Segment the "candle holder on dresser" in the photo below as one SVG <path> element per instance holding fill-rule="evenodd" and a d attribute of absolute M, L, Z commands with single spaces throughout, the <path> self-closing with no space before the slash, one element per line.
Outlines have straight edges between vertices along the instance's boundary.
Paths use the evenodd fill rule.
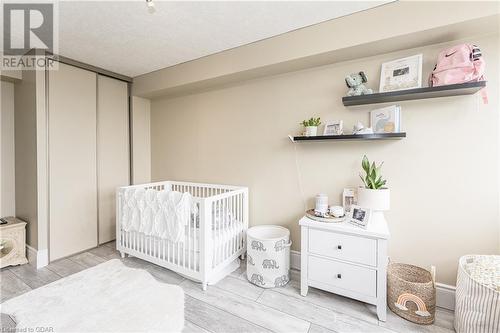
<path fill-rule="evenodd" d="M 6 217 L 1 220 L 8 222 L 0 225 L 0 268 L 2 268 L 15 265 L 26 264 L 28 261 L 26 257 L 26 247 L 25 238 L 26 234 L 25 230 L 26 222 L 13 217 Z"/>

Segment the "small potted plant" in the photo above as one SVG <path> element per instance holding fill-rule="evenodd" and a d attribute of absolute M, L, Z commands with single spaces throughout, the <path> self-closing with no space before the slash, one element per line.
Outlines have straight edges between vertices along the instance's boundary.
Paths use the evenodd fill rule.
<path fill-rule="evenodd" d="M 372 209 L 375 212 L 382 212 L 390 209 L 390 191 L 386 186 L 386 180 L 382 178 L 381 172 L 382 162 L 377 166 L 375 162 L 370 163 L 370 162 L 365 154 L 362 161 L 362 168 L 365 173 L 364 175 L 360 173 L 360 177 L 365 185 L 358 188 L 358 204 L 363 207 Z"/>
<path fill-rule="evenodd" d="M 308 120 L 304 120 L 301 124 L 305 127 L 306 133 L 305 131 L 305 136 L 316 136 L 317 134 L 317 129 L 320 124 L 321 126 L 321 121 L 319 117 L 317 118 L 311 118 Z"/>

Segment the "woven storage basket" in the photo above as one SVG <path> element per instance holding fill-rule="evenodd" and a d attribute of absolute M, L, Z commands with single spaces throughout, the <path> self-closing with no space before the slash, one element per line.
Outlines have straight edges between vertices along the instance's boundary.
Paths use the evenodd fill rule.
<path fill-rule="evenodd" d="M 435 316 L 435 298 L 436 292 L 433 279 L 430 272 L 422 268 L 412 265 L 397 263 L 391 263 L 388 267 L 388 306 L 392 311 L 401 317 L 417 324 L 433 324 Z"/>

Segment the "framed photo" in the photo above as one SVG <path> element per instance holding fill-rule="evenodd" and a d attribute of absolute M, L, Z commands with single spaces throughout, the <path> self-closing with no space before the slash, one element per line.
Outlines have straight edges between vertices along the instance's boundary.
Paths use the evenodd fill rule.
<path fill-rule="evenodd" d="M 370 126 L 375 133 L 391 133 L 400 132 L 401 122 L 401 108 L 398 104 L 382 108 L 373 110 L 370 113 Z"/>
<path fill-rule="evenodd" d="M 355 205 L 352 205 L 348 217 L 348 222 L 362 228 L 366 228 L 368 224 L 371 217 L 372 212 L 371 209 L 363 208 L 359 206 Z"/>
<path fill-rule="evenodd" d="M 324 129 L 323 135 L 342 135 L 343 133 L 343 121 L 341 120 L 337 120 L 335 121 L 330 121 L 326 122 Z"/>
<path fill-rule="evenodd" d="M 349 214 L 352 206 L 357 204 L 357 192 L 356 188 L 344 188 L 342 196 L 342 203 L 346 214 Z"/>
<path fill-rule="evenodd" d="M 385 92 L 409 89 L 418 88 L 422 87 L 422 68 L 423 54 L 418 54 L 416 55 L 388 62 L 382 64 L 380 80 L 380 87 L 379 92 Z"/>

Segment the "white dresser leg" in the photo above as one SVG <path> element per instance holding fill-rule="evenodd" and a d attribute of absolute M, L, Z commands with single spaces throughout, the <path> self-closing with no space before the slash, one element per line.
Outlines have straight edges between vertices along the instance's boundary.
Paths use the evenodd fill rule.
<path fill-rule="evenodd" d="M 308 230 L 310 230 L 306 227 L 301 227 L 301 295 L 305 297 L 308 292 Z"/>
<path fill-rule="evenodd" d="M 377 315 L 379 320 L 385 322 L 386 320 L 387 312 L 387 308 L 386 304 L 377 304 Z"/>
<path fill-rule="evenodd" d="M 386 321 L 387 303 L 387 266 L 388 262 L 387 249 L 387 241 L 379 239 L 377 242 L 378 246 L 378 257 L 377 296 L 377 315 L 380 321 Z"/>

